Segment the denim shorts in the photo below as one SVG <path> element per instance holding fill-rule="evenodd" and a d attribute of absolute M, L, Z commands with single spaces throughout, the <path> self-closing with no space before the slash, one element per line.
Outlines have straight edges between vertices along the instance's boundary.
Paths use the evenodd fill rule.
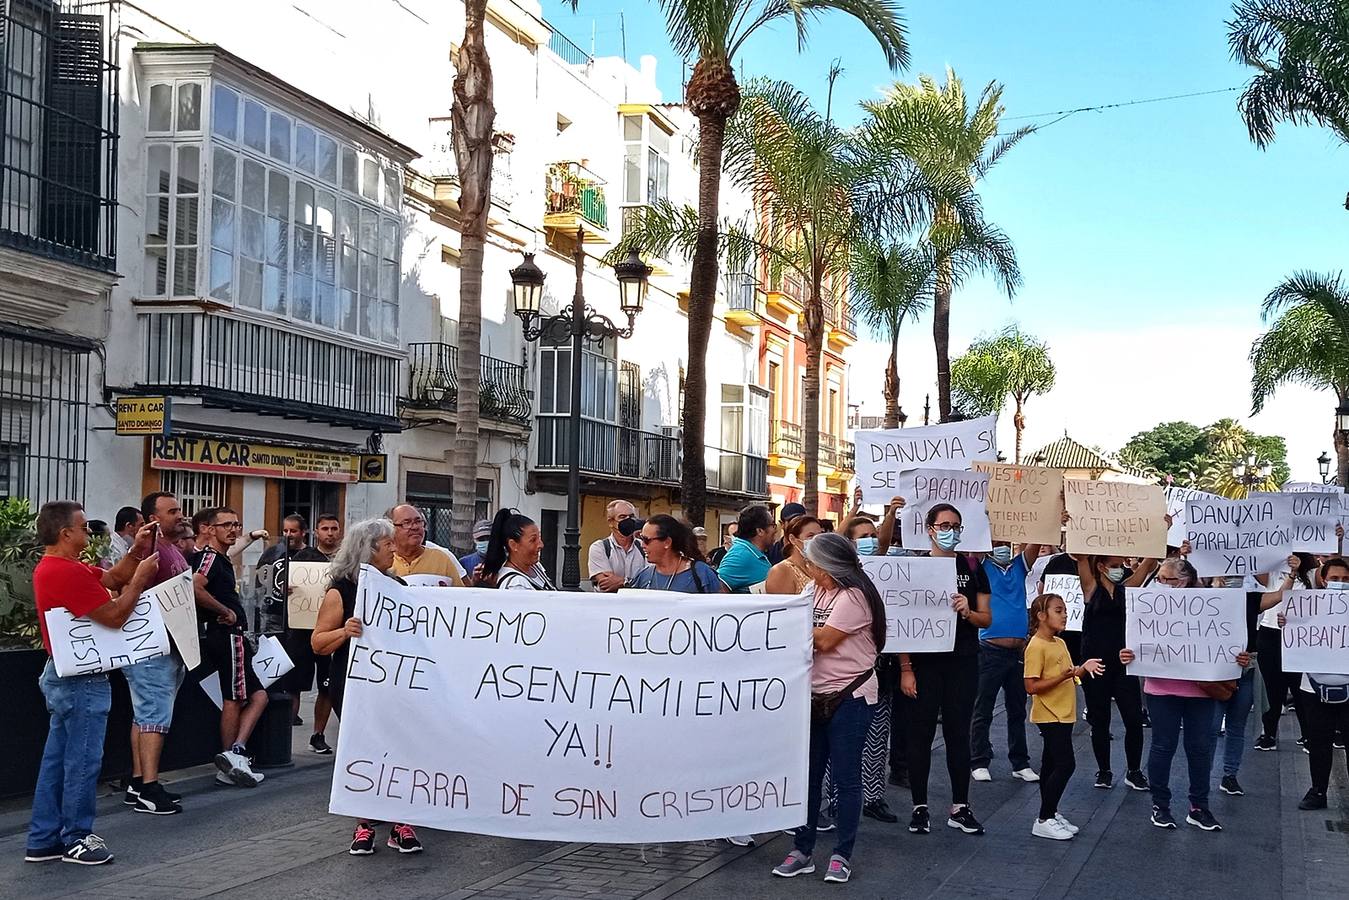
<path fill-rule="evenodd" d="M 123 669 L 130 691 L 134 723 L 142 732 L 167 733 L 170 727 L 177 692 L 185 677 L 184 665 L 170 654 L 145 660 Z"/>

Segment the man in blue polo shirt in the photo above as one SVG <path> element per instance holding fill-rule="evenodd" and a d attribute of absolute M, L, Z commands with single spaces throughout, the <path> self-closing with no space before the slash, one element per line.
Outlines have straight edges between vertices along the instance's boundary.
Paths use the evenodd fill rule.
<path fill-rule="evenodd" d="M 718 575 L 733 593 L 748 593 L 751 587 L 765 581 L 771 564 L 766 551 L 775 538 L 775 527 L 772 514 L 768 507 L 756 504 L 746 507 L 741 511 L 737 524 L 736 534 L 718 569 Z"/>
<path fill-rule="evenodd" d="M 1014 778 L 1035 783 L 1040 777 L 1030 766 L 1025 727 L 1027 693 L 1024 686 L 1023 654 L 1027 642 L 1026 579 L 1040 552 L 1039 544 L 1025 545 L 1022 553 L 1015 553 L 1009 541 L 996 541 L 982 565 L 990 586 L 992 621 L 988 627 L 980 629 L 979 682 L 971 725 L 971 765 L 973 781 L 992 781 L 989 769 L 993 754 L 990 732 L 993 711 L 999 692 L 1004 695 L 1008 737 L 1008 754 Z"/>

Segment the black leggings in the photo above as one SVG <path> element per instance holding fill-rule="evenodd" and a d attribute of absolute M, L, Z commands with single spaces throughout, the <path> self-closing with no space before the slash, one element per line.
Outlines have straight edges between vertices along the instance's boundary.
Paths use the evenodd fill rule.
<path fill-rule="evenodd" d="M 1041 801 L 1039 819 L 1043 821 L 1053 818 L 1057 813 L 1060 800 L 1075 769 L 1075 761 L 1073 745 L 1073 723 L 1037 723 L 1043 742 L 1043 750 L 1040 777 L 1040 787 Z"/>
<path fill-rule="evenodd" d="M 1109 659 L 1109 654 L 1100 654 L 1106 670 L 1098 677 L 1084 679 L 1083 684 L 1087 711 L 1086 718 L 1090 725 L 1093 751 L 1099 771 L 1112 771 L 1110 726 L 1112 700 L 1117 708 L 1125 731 L 1126 772 L 1140 770 L 1144 739 L 1142 723 L 1142 705 L 1141 692 L 1138 679 L 1127 674 L 1116 653 Z"/>
<path fill-rule="evenodd" d="M 1285 673 L 1282 668 L 1282 635 L 1280 630 L 1263 626 L 1257 629 L 1257 662 L 1265 688 L 1268 708 L 1262 717 L 1262 734 L 1277 739 L 1279 732 L 1279 722 L 1287 696 L 1291 691 L 1300 736 L 1306 736 L 1308 726 L 1306 709 L 1308 696 L 1300 690 L 1301 675 L 1297 673 Z"/>
<path fill-rule="evenodd" d="M 951 785 L 953 805 L 967 805 L 970 776 L 970 730 L 978 683 L 978 657 L 947 653 L 913 657 L 918 698 L 906 702 L 909 774 L 914 807 L 927 805 L 932 749 L 939 715 L 945 744 L 945 755 Z"/>
<path fill-rule="evenodd" d="M 1335 735 L 1349 731 L 1349 703 L 1329 704 L 1322 702 L 1317 694 L 1296 690 L 1301 696 L 1301 707 L 1305 710 L 1307 747 L 1312 788 L 1323 794 L 1327 792 L 1334 756 L 1332 743 Z"/>

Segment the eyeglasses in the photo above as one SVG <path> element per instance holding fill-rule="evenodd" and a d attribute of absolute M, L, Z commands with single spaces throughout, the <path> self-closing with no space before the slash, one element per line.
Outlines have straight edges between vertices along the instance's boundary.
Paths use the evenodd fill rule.
<path fill-rule="evenodd" d="M 212 527 L 216 528 L 239 529 L 243 526 L 240 521 L 233 521 L 231 522 L 218 522 L 213 524 Z"/>
<path fill-rule="evenodd" d="M 930 527 L 939 532 L 953 532 L 958 533 L 962 532 L 963 528 L 962 525 L 950 523 L 938 523 Z"/>
<path fill-rule="evenodd" d="M 402 529 L 409 529 L 420 526 L 425 527 L 425 519 L 419 518 L 417 519 L 407 520 L 400 522 L 395 522 L 394 527 Z"/>

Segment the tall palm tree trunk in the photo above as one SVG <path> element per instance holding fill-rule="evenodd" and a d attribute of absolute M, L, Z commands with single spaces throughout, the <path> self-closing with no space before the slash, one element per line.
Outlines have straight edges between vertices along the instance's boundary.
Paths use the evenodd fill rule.
<path fill-rule="evenodd" d="M 804 485 L 802 501 L 807 515 L 818 516 L 819 440 L 821 426 L 820 403 L 820 382 L 823 339 L 823 324 L 821 289 L 823 266 L 815 265 L 812 273 L 809 297 L 803 316 L 806 348 L 806 366 L 804 392 L 802 407 L 803 429 Z"/>
<path fill-rule="evenodd" d="M 482 278 L 489 209 L 493 153 L 492 140 L 494 117 L 492 72 L 485 42 L 484 23 L 487 0 L 466 0 L 465 36 L 455 58 L 456 75 L 453 85 L 452 134 L 461 185 L 460 208 L 461 251 L 457 375 L 458 388 L 453 473 L 452 547 L 465 552 L 471 547 L 478 465 Z"/>
<path fill-rule="evenodd" d="M 1013 419 L 1015 431 L 1015 453 L 1014 460 L 1017 465 L 1021 465 L 1023 432 L 1025 425 L 1025 420 L 1022 409 L 1022 397 L 1015 397 L 1015 410 Z"/>
<path fill-rule="evenodd" d="M 898 400 L 899 386 L 899 378 L 897 368 L 897 359 L 899 331 L 896 327 L 891 333 L 891 351 L 887 367 L 883 389 L 885 406 L 884 429 L 895 429 L 900 427 L 899 415 L 900 409 Z"/>
<path fill-rule="evenodd" d="M 948 421 L 952 411 L 951 400 L 949 345 L 950 312 L 953 287 L 953 274 L 952 261 L 949 253 L 942 251 L 937 254 L 933 310 L 933 337 L 936 354 L 937 380 L 940 422 Z"/>
<path fill-rule="evenodd" d="M 705 431 L 707 386 L 706 359 L 713 319 L 718 271 L 718 239 L 717 226 L 722 156 L 726 119 L 715 112 L 699 115 L 699 173 L 698 230 L 691 267 L 688 319 L 688 359 L 684 385 L 682 503 L 685 519 L 697 527 L 704 524 L 706 505 Z"/>
<path fill-rule="evenodd" d="M 1349 491 L 1349 434 L 1339 429 L 1337 416 L 1336 428 L 1333 433 L 1333 445 L 1336 451 L 1338 484 L 1342 491 Z M 1340 393 L 1338 397 L 1339 406 L 1342 407 L 1349 403 L 1349 395 Z"/>

